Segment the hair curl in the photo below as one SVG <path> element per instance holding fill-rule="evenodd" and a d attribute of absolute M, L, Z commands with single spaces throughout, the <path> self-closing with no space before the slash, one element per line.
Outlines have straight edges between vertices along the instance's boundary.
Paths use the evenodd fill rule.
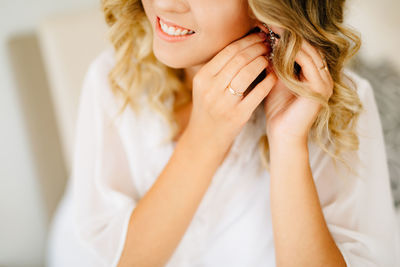
<path fill-rule="evenodd" d="M 322 107 L 310 131 L 310 138 L 335 160 L 339 160 L 347 166 L 353 173 L 357 174 L 342 156 L 342 152 L 358 150 L 359 140 L 356 131 L 357 122 L 363 106 L 355 89 L 355 83 L 347 84 L 345 80 L 352 81 L 344 74 L 343 69 L 348 60 L 358 52 L 361 42 L 357 33 L 343 24 L 343 12 L 345 0 L 248 0 L 249 6 L 249 14 L 268 24 L 282 27 L 284 31 L 278 44 L 275 48 L 273 62 L 275 73 L 295 95 L 308 97 L 321 103 Z M 109 79 L 113 92 L 123 97 L 124 103 L 119 113 L 120 115 L 129 103 L 134 111 L 139 111 L 137 100 L 145 90 L 148 95 L 149 104 L 167 120 L 171 130 L 168 138 L 169 142 L 175 137 L 179 130 L 173 114 L 174 110 L 192 101 L 192 92 L 184 87 L 184 73 L 182 69 L 173 69 L 161 63 L 155 58 L 152 49 L 153 32 L 140 0 L 102 0 L 102 7 L 106 21 L 109 26 L 109 38 L 115 50 L 115 56 L 116 64 L 109 74 Z M 300 83 L 295 74 L 294 64 L 296 55 L 300 48 L 302 39 L 317 47 L 326 58 L 327 65 L 334 82 L 333 94 L 327 102 L 321 95 L 309 91 Z M 267 135 L 262 135 L 259 140 L 259 146 L 263 164 L 269 171 L 269 148 Z M 173 102 L 173 110 L 169 109 L 166 103 L 167 98 L 180 94 L 180 102 Z M 329 148 L 329 144 L 324 143 L 324 136 L 334 149 L 333 153 Z"/>

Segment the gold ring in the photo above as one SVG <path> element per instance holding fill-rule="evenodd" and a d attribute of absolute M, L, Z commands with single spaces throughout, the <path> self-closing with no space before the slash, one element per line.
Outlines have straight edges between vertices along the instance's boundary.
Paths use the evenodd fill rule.
<path fill-rule="evenodd" d="M 243 96 L 243 93 L 239 92 L 235 90 L 229 85 L 229 92 L 234 95 L 239 96 Z"/>
<path fill-rule="evenodd" d="M 328 69 L 327 65 L 324 64 L 323 66 L 318 69 L 323 70 L 329 71 L 328 70 Z"/>
<path fill-rule="evenodd" d="M 327 59 L 323 58 L 323 63 L 322 61 L 323 65 L 320 67 L 319 68 L 320 70 L 324 70 L 322 69 L 328 70 L 326 60 Z"/>

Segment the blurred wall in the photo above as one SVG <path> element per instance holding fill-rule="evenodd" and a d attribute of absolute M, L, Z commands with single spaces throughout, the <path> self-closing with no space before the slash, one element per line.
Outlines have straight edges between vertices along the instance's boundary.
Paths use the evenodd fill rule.
<path fill-rule="evenodd" d="M 345 14 L 346 21 L 362 33 L 363 44 L 359 54 L 368 62 L 366 63 L 377 64 L 384 59 L 394 65 L 400 74 L 400 0 L 348 0 L 348 8 Z"/>
<path fill-rule="evenodd" d="M 31 82 L 39 83 L 44 74 L 41 70 L 40 65 L 35 65 L 39 60 L 35 30 L 41 18 L 58 12 L 71 11 L 95 7 L 99 5 L 100 0 L 29 0 L 0 0 L 0 116 L 1 120 L 0 143 L 0 241 L 0 266 L 42 266 L 43 262 L 44 239 L 47 228 L 46 201 L 40 191 L 40 183 L 42 178 L 43 170 L 38 170 L 35 163 L 37 159 L 33 155 L 46 153 L 46 146 L 40 146 L 44 151 L 38 151 L 39 147 L 35 147 L 32 142 L 31 129 L 43 125 L 43 121 L 52 120 L 50 109 L 47 85 L 43 84 L 43 90 L 32 92 L 27 83 L 17 77 L 21 75 L 11 71 L 16 64 L 32 64 L 25 74 L 33 78 Z M 41 145 L 54 145 L 58 143 L 57 138 L 49 134 L 53 129 L 42 128 L 43 136 L 36 136 L 41 141 Z M 53 169 L 55 175 L 64 172 L 64 166 L 56 165 Z M 48 114 L 47 116 L 33 117 L 33 110 L 38 114 Z M 41 102 L 43 109 L 32 108 L 38 107 Z M 19 59 L 15 60 L 15 55 L 20 55 Z M 51 138 L 44 140 L 46 136 Z M 31 43 L 31 46 L 24 45 Z"/>

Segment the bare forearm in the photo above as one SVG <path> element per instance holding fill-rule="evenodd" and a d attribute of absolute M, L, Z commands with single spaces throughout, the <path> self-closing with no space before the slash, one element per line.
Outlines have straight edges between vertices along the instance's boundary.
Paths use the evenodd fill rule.
<path fill-rule="evenodd" d="M 129 225 L 124 249 L 118 267 L 128 266 L 149 267 L 164 266 L 170 258 L 180 241 L 191 221 L 197 208 L 226 152 L 216 147 L 209 149 L 214 146 L 200 142 L 201 138 L 195 138 L 191 135 L 184 133 L 178 142 L 175 150 L 166 166 L 154 184 L 136 206 L 132 214 Z"/>
<path fill-rule="evenodd" d="M 297 143 L 271 145 L 271 208 L 277 266 L 347 266 L 328 229 L 322 212 L 309 163 L 308 147 L 306 142 L 301 142 Z"/>

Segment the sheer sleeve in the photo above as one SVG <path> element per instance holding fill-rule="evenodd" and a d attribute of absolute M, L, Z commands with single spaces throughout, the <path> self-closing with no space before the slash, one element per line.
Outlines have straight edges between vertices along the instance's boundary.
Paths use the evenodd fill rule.
<path fill-rule="evenodd" d="M 102 261 L 105 266 L 117 266 L 125 242 L 130 216 L 136 205 L 138 197 L 133 185 L 129 163 L 115 123 L 111 119 L 104 104 L 107 101 L 102 101 L 102 92 L 108 87 L 104 82 L 105 74 L 96 60 L 89 68 L 84 81 L 80 97 L 75 136 L 75 143 L 71 176 L 72 182 L 73 221 L 75 230 L 81 242 L 93 252 L 93 256 Z"/>
<path fill-rule="evenodd" d="M 400 250 L 399 236 L 390 186 L 389 173 L 386 158 L 385 147 L 380 119 L 373 92 L 369 82 L 357 76 L 354 80 L 357 80 L 360 99 L 363 103 L 365 111 L 361 114 L 357 128 L 360 136 L 360 148 L 358 152 L 347 158 L 351 166 L 359 173 L 358 177 L 348 171 L 344 166 L 339 164 L 336 170 L 329 156 L 320 154 L 310 162 L 325 219 L 329 229 L 348 266 L 353 267 L 382 266 L 399 266 L 398 254 Z"/>

